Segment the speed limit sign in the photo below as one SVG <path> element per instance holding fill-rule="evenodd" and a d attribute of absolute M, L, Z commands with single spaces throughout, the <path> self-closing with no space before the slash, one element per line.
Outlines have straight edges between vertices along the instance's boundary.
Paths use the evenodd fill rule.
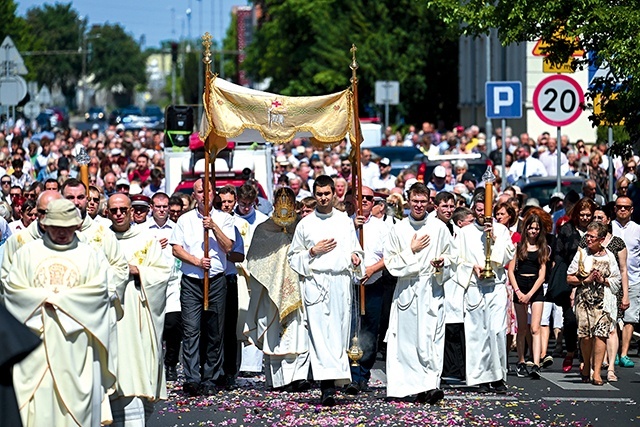
<path fill-rule="evenodd" d="M 538 117 L 547 124 L 558 127 L 566 126 L 572 123 L 580 116 L 584 102 L 584 94 L 581 88 L 576 81 L 569 77 L 564 75 L 553 75 L 546 78 L 539 83 L 535 89 L 533 95 L 533 107 Z"/>

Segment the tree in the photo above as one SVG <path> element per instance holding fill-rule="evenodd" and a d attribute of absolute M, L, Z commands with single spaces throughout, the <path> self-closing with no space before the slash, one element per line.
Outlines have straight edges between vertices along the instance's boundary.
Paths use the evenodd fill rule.
<path fill-rule="evenodd" d="M 55 53 L 44 55 L 34 55 L 28 63 L 34 68 L 32 72 L 40 84 L 58 85 L 67 99 L 72 98 L 75 94 L 75 88 L 82 71 L 82 64 L 81 51 L 84 22 L 80 20 L 77 12 L 73 10 L 71 4 L 56 3 L 55 5 L 46 5 L 29 9 L 26 15 L 27 30 L 32 37 L 28 47 L 31 51 Z"/>
<path fill-rule="evenodd" d="M 609 99 L 600 114 L 592 113 L 589 117 L 595 126 L 624 121 L 624 128 L 630 139 L 637 147 L 640 140 L 640 116 L 637 109 L 640 104 L 640 49 L 639 37 L 640 31 L 640 0 L 619 1 L 599 0 L 499 0 L 489 4 L 483 1 L 432 0 L 426 2 L 439 8 L 441 17 L 453 33 L 476 35 L 486 33 L 490 27 L 497 28 L 500 39 L 504 45 L 532 40 L 541 39 L 549 44 L 548 52 L 550 60 L 557 64 L 565 62 L 571 58 L 571 54 L 577 49 L 597 53 L 593 63 L 599 66 L 606 63 L 610 70 L 609 75 L 596 79 L 592 88 L 587 93 L 588 103 L 587 108 L 592 107 L 595 94 L 600 92 L 605 99 Z M 589 66 L 590 57 L 574 58 L 573 65 L 577 70 Z M 615 151 L 623 153 L 630 149 L 628 141 L 617 141 Z"/>
<path fill-rule="evenodd" d="M 447 38 L 451 33 L 434 12 L 429 4 L 412 0 L 352 0 L 347 2 L 338 0 L 262 0 L 253 2 L 263 11 L 252 43 L 247 50 L 246 68 L 254 80 L 271 79 L 269 90 L 290 95 L 315 95 L 342 90 L 349 85 L 351 56 L 349 50 L 352 44 L 357 44 L 359 88 L 361 110 L 369 109 L 373 104 L 375 80 L 399 80 L 401 90 L 401 104 L 398 110 L 406 116 L 409 122 L 418 123 L 425 120 L 434 121 L 441 119 L 450 124 L 458 120 L 457 101 L 451 94 L 457 93 L 457 64 L 457 38 Z"/>
<path fill-rule="evenodd" d="M 88 64 L 88 70 L 94 74 L 96 83 L 102 88 L 108 89 L 115 94 L 119 94 L 120 103 L 130 103 L 136 86 L 146 84 L 146 56 L 141 52 L 140 47 L 131 35 L 125 32 L 124 28 L 117 24 L 94 25 L 87 37 L 90 54 L 90 60 Z"/>

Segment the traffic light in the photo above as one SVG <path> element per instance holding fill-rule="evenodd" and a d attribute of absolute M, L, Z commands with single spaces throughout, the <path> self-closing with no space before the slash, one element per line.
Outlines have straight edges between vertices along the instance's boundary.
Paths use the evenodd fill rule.
<path fill-rule="evenodd" d="M 169 105 L 165 111 L 165 148 L 172 147 L 189 147 L 189 138 L 193 131 L 194 127 L 194 112 L 191 106 Z"/>
<path fill-rule="evenodd" d="M 171 42 L 171 54 L 172 62 L 173 64 L 177 64 L 178 60 L 178 43 L 176 42 Z"/>

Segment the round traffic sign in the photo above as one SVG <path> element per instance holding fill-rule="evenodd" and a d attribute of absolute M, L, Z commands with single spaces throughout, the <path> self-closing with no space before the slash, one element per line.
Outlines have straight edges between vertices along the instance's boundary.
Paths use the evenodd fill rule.
<path fill-rule="evenodd" d="M 39 115 L 41 110 L 40 107 L 37 102 L 33 101 L 28 101 L 23 108 L 24 115 L 28 118 L 30 119 L 34 119 Z"/>
<path fill-rule="evenodd" d="M 14 106 L 19 104 L 23 100 L 27 93 L 27 83 L 22 77 L 13 75 L 9 76 L 0 77 L 0 104 L 7 106 Z"/>
<path fill-rule="evenodd" d="M 568 125 L 572 123 L 580 116 L 584 102 L 584 94 L 581 88 L 576 81 L 569 77 L 564 75 L 552 75 L 541 81 L 536 87 L 533 94 L 533 107 L 538 117 L 547 124 L 559 127 Z"/>

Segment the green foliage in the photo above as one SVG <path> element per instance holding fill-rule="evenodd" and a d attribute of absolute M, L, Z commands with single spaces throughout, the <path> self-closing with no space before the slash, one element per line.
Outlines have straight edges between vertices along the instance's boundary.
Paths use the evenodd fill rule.
<path fill-rule="evenodd" d="M 146 56 L 141 51 L 139 46 L 130 34 L 126 33 L 124 29 L 118 24 L 94 25 L 88 35 L 91 51 L 91 60 L 88 65 L 88 70 L 95 75 L 95 80 L 99 86 L 118 93 L 132 95 L 137 85 L 146 83 Z"/>
<path fill-rule="evenodd" d="M 71 4 L 56 3 L 55 5 L 44 4 L 43 6 L 29 9 L 26 15 L 27 28 L 32 37 L 29 48 L 33 51 L 40 52 L 47 52 L 56 51 L 61 53 L 50 55 L 36 55 L 30 58 L 29 64 L 32 68 L 32 74 L 40 84 L 46 84 L 51 87 L 55 84 L 59 85 L 63 93 L 68 99 L 73 97 L 76 85 L 82 73 L 82 55 L 80 55 L 82 44 L 82 36 L 84 29 L 84 22 L 80 21 L 78 13 L 72 8 Z"/>
<path fill-rule="evenodd" d="M 184 80 L 181 86 L 183 96 L 186 104 L 196 104 L 202 102 L 199 98 L 200 91 L 198 87 L 199 78 L 198 74 L 199 70 L 199 52 L 192 50 L 191 53 L 184 53 Z"/>
<path fill-rule="evenodd" d="M 0 42 L 2 42 L 6 36 L 10 36 L 20 50 L 24 38 L 26 38 L 28 34 L 27 27 L 25 20 L 16 14 L 17 4 L 12 0 L 3 0 L 0 4 Z"/>
<path fill-rule="evenodd" d="M 596 127 L 606 123 L 619 123 L 624 120 L 624 127 L 629 139 L 616 141 L 620 150 L 630 141 L 637 145 L 640 140 L 640 116 L 637 112 L 640 104 L 640 81 L 633 76 L 640 76 L 640 0 L 618 1 L 602 0 L 498 0 L 490 6 L 481 1 L 472 0 L 462 3 L 457 0 L 430 0 L 425 3 L 441 8 L 443 21 L 451 25 L 450 30 L 471 35 L 486 33 L 488 28 L 495 27 L 503 44 L 507 44 L 535 40 L 541 38 L 550 44 L 548 51 L 550 60 L 557 64 L 567 61 L 576 48 L 597 53 L 596 64 L 609 63 L 610 75 L 596 80 L 594 90 L 587 92 L 588 107 L 592 107 L 592 101 L 596 91 L 608 98 L 615 92 L 619 95 L 607 103 L 601 114 L 593 114 L 589 117 Z M 589 66 L 587 56 L 574 59 L 573 65 L 577 70 Z"/>
<path fill-rule="evenodd" d="M 457 104 L 457 39 L 448 37 L 453 34 L 441 20 L 435 10 L 426 3 L 413 0 L 263 0 L 253 2 L 260 5 L 264 13 L 247 52 L 246 68 L 255 81 L 271 78 L 270 91 L 290 95 L 316 95 L 344 90 L 350 83 L 351 47 L 354 43 L 357 47 L 360 110 L 373 106 L 375 80 L 399 80 L 401 104 L 397 110 L 413 123 L 442 119 L 450 124 L 458 119 Z"/>

